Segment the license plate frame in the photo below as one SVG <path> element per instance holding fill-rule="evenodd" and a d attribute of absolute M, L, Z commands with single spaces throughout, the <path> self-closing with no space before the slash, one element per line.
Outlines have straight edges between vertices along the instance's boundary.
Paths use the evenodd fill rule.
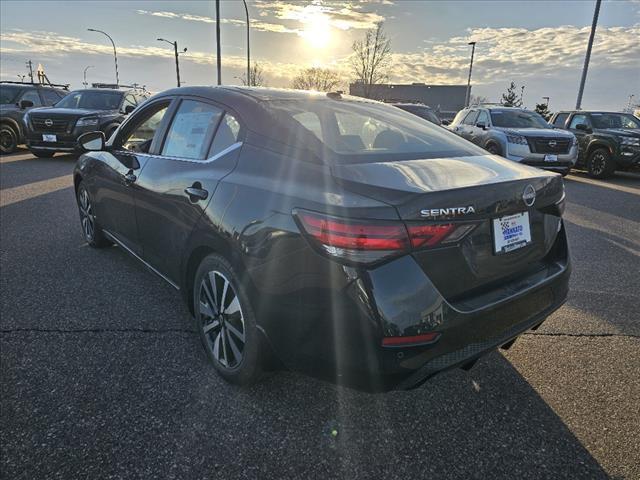
<path fill-rule="evenodd" d="M 525 211 L 497 218 L 492 219 L 493 245 L 493 251 L 494 255 L 501 255 L 518 250 L 532 244 L 531 229 L 529 213 Z"/>
<path fill-rule="evenodd" d="M 545 154 L 544 159 L 545 162 L 556 162 L 558 161 L 558 157 L 557 154 Z"/>
<path fill-rule="evenodd" d="M 53 134 L 43 134 L 42 137 L 42 141 L 45 142 L 57 142 L 57 135 Z"/>

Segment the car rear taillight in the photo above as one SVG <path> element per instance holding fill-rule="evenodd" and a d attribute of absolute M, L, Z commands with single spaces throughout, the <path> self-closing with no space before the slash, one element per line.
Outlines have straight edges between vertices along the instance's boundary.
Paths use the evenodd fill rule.
<path fill-rule="evenodd" d="M 402 347 L 415 346 L 433 343 L 439 339 L 441 333 L 435 332 L 429 332 L 427 333 L 411 336 L 404 336 L 384 337 L 382 340 L 382 346 L 387 347 Z"/>
<path fill-rule="evenodd" d="M 463 224 L 452 223 L 440 224 L 413 224 L 405 225 L 402 221 L 363 220 L 338 217 L 302 210 L 295 210 L 293 213 L 302 230 L 323 253 L 349 262 L 362 263 L 373 263 L 389 257 L 407 253 L 414 249 L 431 248 L 460 241 L 476 225 L 467 223 Z"/>

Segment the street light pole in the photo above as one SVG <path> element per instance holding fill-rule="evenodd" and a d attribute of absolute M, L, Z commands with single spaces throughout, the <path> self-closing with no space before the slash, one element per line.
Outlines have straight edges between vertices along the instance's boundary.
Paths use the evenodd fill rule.
<path fill-rule="evenodd" d="M 466 95 L 465 103 L 465 107 L 469 107 L 470 97 L 470 86 L 472 71 L 473 62 L 476 42 L 470 42 L 467 44 L 472 46 L 472 50 L 469 70 L 468 81 Z"/>
<path fill-rule="evenodd" d="M 246 0 L 242 0 L 244 5 L 246 16 L 246 26 L 247 54 L 247 83 L 246 81 L 247 86 L 251 86 L 251 77 L 250 54 L 250 22 Z"/>
<path fill-rule="evenodd" d="M 220 33 L 220 0 L 216 0 L 215 4 L 216 10 L 216 41 L 217 63 L 217 84 L 220 85 L 222 84 L 221 77 L 221 56 Z"/>
<path fill-rule="evenodd" d="M 118 70 L 117 53 L 115 44 L 112 38 L 105 32 L 101 30 L 94 29 L 88 28 L 87 30 L 92 32 L 96 32 L 104 34 L 111 42 L 113 47 L 114 55 L 115 66 L 116 82 L 116 86 L 119 87 L 119 77 Z"/>
<path fill-rule="evenodd" d="M 168 43 L 174 47 L 175 61 L 176 66 L 177 86 L 180 87 L 181 85 L 179 66 L 179 62 L 178 55 L 179 57 L 178 46 L 177 41 L 172 42 L 168 40 L 161 38 L 156 39 L 159 41 L 163 41 L 167 43 Z M 187 48 L 184 48 L 183 53 L 187 51 Z"/>
<path fill-rule="evenodd" d="M 94 66 L 90 65 L 86 67 L 85 68 L 83 74 L 83 85 L 84 85 L 86 89 L 88 84 L 87 81 L 87 70 L 90 68 L 94 68 Z"/>
<path fill-rule="evenodd" d="M 598 20 L 599 13 L 601 2 L 601 0 L 596 0 L 596 2 L 592 24 L 584 65 L 576 104 L 576 110 L 580 110 L 584 89 L 591 53 L 593 43 Z"/>

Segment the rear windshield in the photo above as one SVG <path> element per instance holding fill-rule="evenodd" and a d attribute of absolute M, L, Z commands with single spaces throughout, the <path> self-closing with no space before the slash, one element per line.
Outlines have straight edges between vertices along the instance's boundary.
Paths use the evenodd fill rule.
<path fill-rule="evenodd" d="M 618 129 L 622 128 L 625 129 L 640 129 L 640 120 L 637 119 L 630 114 L 612 113 L 591 113 L 591 120 L 594 127 L 600 129 L 611 129 L 609 128 Z"/>
<path fill-rule="evenodd" d="M 19 94 L 22 90 L 22 87 L 10 85 L 2 85 L 0 88 L 0 104 L 4 104 L 3 105 L 15 103 Z"/>
<path fill-rule="evenodd" d="M 534 112 L 519 110 L 491 110 L 491 118 L 493 126 L 497 127 L 514 128 L 552 128 L 544 119 L 542 116 Z"/>
<path fill-rule="evenodd" d="M 86 109 L 105 110 L 115 110 L 119 108 L 123 94 L 122 92 L 114 91 L 76 91 L 70 93 L 55 105 L 58 108 Z"/>
<path fill-rule="evenodd" d="M 429 108 L 424 106 L 415 105 L 403 105 L 398 107 L 408 112 L 430 121 L 439 125 L 440 121 L 436 114 Z"/>
<path fill-rule="evenodd" d="M 324 147 L 323 152 L 331 157 L 333 163 L 360 163 L 482 155 L 486 152 L 449 131 L 393 106 L 383 104 L 338 100 L 278 100 L 270 102 L 269 106 L 286 124 L 295 126 Z M 304 135 L 295 136 L 296 142 L 305 143 Z M 300 145 L 305 149 L 310 145 Z"/>

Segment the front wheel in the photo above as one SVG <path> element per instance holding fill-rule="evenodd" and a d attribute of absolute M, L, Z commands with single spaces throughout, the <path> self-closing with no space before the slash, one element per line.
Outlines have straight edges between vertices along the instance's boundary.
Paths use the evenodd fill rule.
<path fill-rule="evenodd" d="M 615 170 L 615 163 L 611 156 L 610 152 L 605 148 L 597 148 L 589 156 L 587 163 L 588 176 L 601 179 L 611 176 Z"/>
<path fill-rule="evenodd" d="M 92 200 L 86 187 L 81 180 L 77 190 L 77 200 L 82 229 L 85 240 L 91 247 L 98 248 L 103 248 L 112 244 L 105 236 L 96 218 L 94 206 Z"/>
<path fill-rule="evenodd" d="M 227 260 L 215 253 L 204 258 L 195 275 L 193 297 L 196 326 L 208 357 L 221 376 L 228 382 L 240 385 L 249 385 L 257 381 L 262 371 L 260 339 L 253 310 L 239 277 Z"/>
<path fill-rule="evenodd" d="M 17 150 L 18 142 L 18 135 L 16 131 L 9 125 L 4 124 L 0 126 L 0 153 L 5 154 L 9 154 L 14 152 Z"/>
<path fill-rule="evenodd" d="M 486 149 L 488 152 L 494 155 L 502 155 L 502 151 L 499 145 L 495 143 L 491 142 L 487 144 Z"/>

